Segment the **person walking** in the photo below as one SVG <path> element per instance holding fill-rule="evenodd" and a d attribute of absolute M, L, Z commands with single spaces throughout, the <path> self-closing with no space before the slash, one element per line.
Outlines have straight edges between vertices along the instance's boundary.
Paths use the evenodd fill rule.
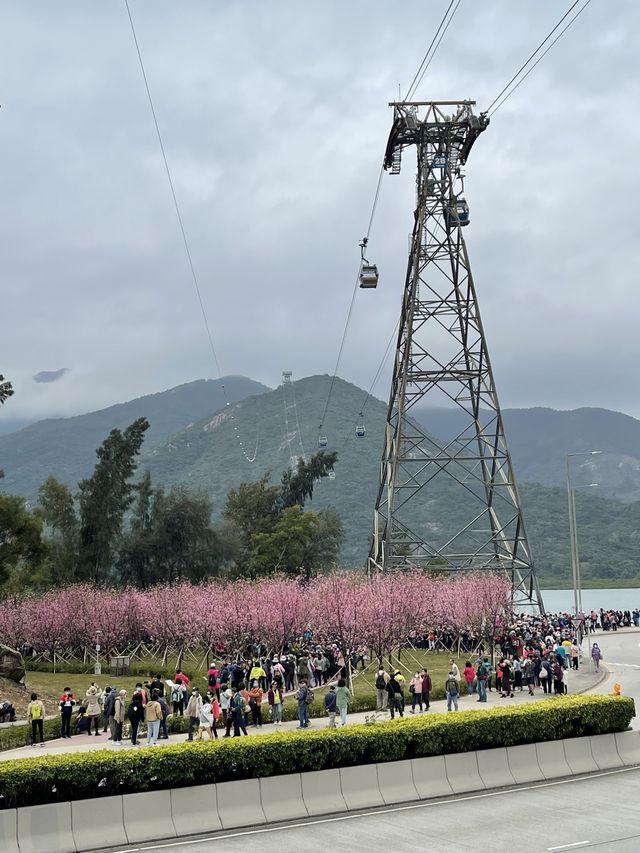
<path fill-rule="evenodd" d="M 160 704 L 162 715 L 160 722 L 160 739 L 169 739 L 169 734 L 167 724 L 167 718 L 169 714 L 169 708 L 165 696 L 159 693 L 157 695 L 157 700 Z"/>
<path fill-rule="evenodd" d="M 600 662 L 602 658 L 601 650 L 598 643 L 594 643 L 592 647 L 591 655 L 596 671 L 599 671 L 600 667 Z"/>
<path fill-rule="evenodd" d="M 547 659 L 543 659 L 540 664 L 539 679 L 542 685 L 544 694 L 551 693 L 551 680 L 552 682 L 551 673 L 551 667 L 549 662 Z"/>
<path fill-rule="evenodd" d="M 430 694 L 432 690 L 432 680 L 426 668 L 421 670 L 422 684 L 421 688 L 422 696 L 422 700 L 425 711 L 428 711 L 430 707 Z"/>
<path fill-rule="evenodd" d="M 404 699 L 402 691 L 402 687 L 400 683 L 397 679 L 395 673 L 391 675 L 387 684 L 387 691 L 389 698 L 389 704 L 390 716 L 392 720 L 395 718 L 395 712 L 398 712 L 400 717 L 403 717 L 404 713 Z"/>
<path fill-rule="evenodd" d="M 580 651 L 577 642 L 573 639 L 570 649 L 570 654 L 571 664 L 573 669 L 577 671 L 579 667 L 579 657 Z"/>
<path fill-rule="evenodd" d="M 380 667 L 377 672 L 375 681 L 376 695 L 376 711 L 386 711 L 388 706 L 388 693 L 386 688 L 389 677 L 383 667 Z"/>
<path fill-rule="evenodd" d="M 418 704 L 421 714 L 423 709 L 422 702 L 422 678 L 419 672 L 415 672 L 409 684 L 409 691 L 411 695 L 411 700 L 412 700 L 410 713 L 414 714 L 415 712 L 416 704 Z"/>
<path fill-rule="evenodd" d="M 69 687 L 65 687 L 59 703 L 61 714 L 61 738 L 71 738 L 71 723 L 73 708 L 76 703 L 70 688 Z"/>
<path fill-rule="evenodd" d="M 234 732 L 233 737 L 240 737 L 242 732 L 246 737 L 248 734 L 245 723 L 245 701 L 240 688 L 239 684 L 234 693 L 230 703 L 231 713 L 231 717 L 233 724 Z"/>
<path fill-rule="evenodd" d="M 114 717 L 115 729 L 113 739 L 114 745 L 118 746 L 122 746 L 122 740 L 123 728 L 126 712 L 126 690 L 122 689 L 119 692 L 114 705 Z"/>
<path fill-rule="evenodd" d="M 254 680 L 251 690 L 249 692 L 249 704 L 252 716 L 252 723 L 253 727 L 262 727 L 262 707 L 263 691 L 259 685 L 258 680 Z"/>
<path fill-rule="evenodd" d="M 131 726 L 131 745 L 140 745 L 138 738 L 138 732 L 140 724 L 144 719 L 144 707 L 143 698 L 140 692 L 136 690 L 133 694 L 127 711 L 127 715 Z"/>
<path fill-rule="evenodd" d="M 327 712 L 329 720 L 328 727 L 332 728 L 336 728 L 336 714 L 337 704 L 336 687 L 332 684 L 329 689 L 324 698 L 324 707 Z"/>
<path fill-rule="evenodd" d="M 27 718 L 31 724 L 31 740 L 32 746 L 36 745 L 37 736 L 39 736 L 40 743 L 40 747 L 44 747 L 44 730 L 43 726 L 45 717 L 45 708 L 43 702 L 38 697 L 36 693 L 31 693 L 30 701 L 27 707 Z"/>
<path fill-rule="evenodd" d="M 300 685 L 296 694 L 296 698 L 298 702 L 298 706 L 299 728 L 305 728 L 309 727 L 309 713 L 308 708 L 313 700 L 313 693 L 308 686 L 308 678 L 304 675 L 300 681 Z"/>
<path fill-rule="evenodd" d="M 102 709 L 103 725 L 102 733 L 106 733 L 108 728 L 109 722 L 109 717 L 107 708 L 109 701 L 110 694 L 112 693 L 112 688 L 108 685 L 103 692 L 100 697 L 100 704 Z"/>
<path fill-rule="evenodd" d="M 471 661 L 467 661 L 464 668 L 463 673 L 467 688 L 467 694 L 469 697 L 472 696 L 474 688 L 474 682 L 476 678 L 476 673 L 471 663 Z"/>
<path fill-rule="evenodd" d="M 476 673 L 478 696 L 477 701 L 487 703 L 487 684 L 489 676 L 488 658 L 485 658 L 479 662 L 477 668 Z"/>
<path fill-rule="evenodd" d="M 347 685 L 345 679 L 339 679 L 336 691 L 336 703 L 340 716 L 342 726 L 346 725 L 348 706 L 352 698 L 352 694 Z"/>
<path fill-rule="evenodd" d="M 162 709 L 158 699 L 158 694 L 155 690 L 151 695 L 151 700 L 146 703 L 145 710 L 145 717 L 147 725 L 147 746 L 154 746 L 157 744 L 160 726 L 162 719 Z"/>
<path fill-rule="evenodd" d="M 114 712 L 116 697 L 116 689 L 106 688 L 103 709 L 104 713 L 105 725 L 108 726 L 110 734 L 109 740 L 113 740 L 115 728 L 114 719 Z M 106 732 L 106 727 L 102 730 Z"/>
<path fill-rule="evenodd" d="M 189 719 L 188 736 L 189 741 L 193 741 L 193 732 L 194 728 L 198 728 L 202 707 L 202 698 L 198 688 L 194 686 L 186 709 L 186 715 Z"/>
<path fill-rule="evenodd" d="M 459 683 L 455 676 L 455 672 L 452 668 L 449 672 L 448 677 L 445 683 L 445 690 L 447 698 L 447 710 L 448 712 L 452 710 L 452 703 L 456 711 L 458 710 Z"/>
<path fill-rule="evenodd" d="M 100 718 L 102 713 L 102 709 L 100 703 L 100 688 L 93 682 L 86 692 L 85 696 L 86 700 L 86 716 L 88 720 L 88 726 L 87 735 L 92 735 L 91 728 L 93 723 L 95 731 L 95 736 L 100 736 L 99 728 Z"/>
<path fill-rule="evenodd" d="M 186 689 L 181 679 L 178 677 L 171 687 L 171 699 L 173 707 L 173 712 L 174 716 L 179 715 L 183 717 L 186 692 Z"/>
<path fill-rule="evenodd" d="M 268 703 L 270 708 L 271 718 L 275 726 L 279 726 L 282 722 L 284 697 L 281 685 L 274 680 L 268 693 Z"/>

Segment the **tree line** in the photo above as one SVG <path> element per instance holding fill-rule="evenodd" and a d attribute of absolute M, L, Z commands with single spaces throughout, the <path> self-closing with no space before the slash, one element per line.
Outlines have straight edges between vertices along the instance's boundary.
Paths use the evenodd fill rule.
<path fill-rule="evenodd" d="M 304 503 L 313 497 L 314 484 L 332 471 L 338 454 L 321 451 L 284 472 L 279 483 L 272 484 L 269 471 L 255 482 L 246 482 L 229 491 L 220 521 L 213 521 L 210 497 L 180 486 L 155 485 L 148 469 L 137 480 L 138 460 L 149 422 L 141 417 L 124 429 L 113 429 L 96 452 L 98 458 L 92 475 L 79 483 L 75 492 L 52 476 L 40 485 L 36 507 L 31 508 L 22 497 L 0 494 L 0 590 L 3 594 L 54 587 L 82 581 L 100 585 L 134 584 L 140 588 L 160 583 L 198 582 L 210 577 L 256 578 L 275 573 L 312 576 L 335 565 L 344 535 L 341 518 L 335 509 L 307 510 Z"/>

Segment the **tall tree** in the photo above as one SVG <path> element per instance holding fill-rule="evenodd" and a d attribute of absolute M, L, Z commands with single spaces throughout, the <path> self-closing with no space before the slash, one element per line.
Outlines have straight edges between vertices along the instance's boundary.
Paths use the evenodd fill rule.
<path fill-rule="evenodd" d="M 98 461 L 91 477 L 80 482 L 80 537 L 79 570 L 83 577 L 98 581 L 106 580 L 111 569 L 112 559 L 121 531 L 125 513 L 133 501 L 134 486 L 131 479 L 136 469 L 137 460 L 149 423 L 145 417 L 136 420 L 123 431 L 114 428 L 97 451 Z"/>
<path fill-rule="evenodd" d="M 280 501 L 283 507 L 288 507 L 296 505 L 302 508 L 307 500 L 312 498 L 315 483 L 329 474 L 333 469 L 338 457 L 337 452 L 329 452 L 321 450 L 310 458 L 308 462 L 300 458 L 296 469 L 288 469 L 284 472 L 282 477 Z"/>
<path fill-rule="evenodd" d="M 228 493 L 223 515 L 239 530 L 241 544 L 239 557 L 240 563 L 245 563 L 250 560 L 253 548 L 252 538 L 255 534 L 271 532 L 279 517 L 279 501 L 282 488 L 278 485 L 268 486 L 270 473 L 266 472 L 258 481 L 251 483 L 241 483 L 238 489 L 231 489 Z"/>
<path fill-rule="evenodd" d="M 77 577 L 79 523 L 72 494 L 68 487 L 51 476 L 40 486 L 38 493 L 38 505 L 34 512 L 45 523 L 45 542 L 48 548 L 51 581 L 55 583 L 75 581 Z"/>
<path fill-rule="evenodd" d="M 16 496 L 0 495 L 0 588 L 7 582 L 12 572 L 18 571 L 28 576 L 17 586 L 30 586 L 31 575 L 35 573 L 44 554 L 41 536 L 42 522 L 27 509 L 24 499 Z"/>
<path fill-rule="evenodd" d="M 6 380 L 2 374 L 0 374 L 0 404 L 4 404 L 8 398 L 14 394 L 14 390 L 10 381 Z"/>

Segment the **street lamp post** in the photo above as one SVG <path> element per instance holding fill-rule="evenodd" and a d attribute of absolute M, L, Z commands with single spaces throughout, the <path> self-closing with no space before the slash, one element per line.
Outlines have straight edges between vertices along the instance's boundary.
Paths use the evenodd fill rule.
<path fill-rule="evenodd" d="M 577 456 L 586 456 L 599 455 L 603 451 L 596 450 L 582 452 L 570 453 L 566 454 L 566 468 L 569 521 L 572 573 L 574 593 L 574 603 L 576 618 L 579 618 L 582 613 L 581 580 L 579 551 L 577 533 L 575 497 L 575 489 L 580 488 L 588 488 L 597 486 L 597 483 L 591 483 L 580 486 L 573 486 L 571 477 L 570 458 Z M 588 644 L 590 648 L 590 639 L 587 633 Z"/>

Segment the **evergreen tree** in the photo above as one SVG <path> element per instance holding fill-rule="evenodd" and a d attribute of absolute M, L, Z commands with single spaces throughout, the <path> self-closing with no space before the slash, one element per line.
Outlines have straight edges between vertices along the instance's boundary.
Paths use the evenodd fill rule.
<path fill-rule="evenodd" d="M 97 451 L 98 461 L 91 477 L 79 483 L 80 495 L 80 535 L 79 570 L 82 577 L 98 581 L 107 580 L 118 539 L 121 534 L 124 515 L 133 500 L 134 486 L 131 479 L 136 469 L 136 461 L 149 425 L 147 418 L 139 418 L 123 431 L 114 428 Z"/>

